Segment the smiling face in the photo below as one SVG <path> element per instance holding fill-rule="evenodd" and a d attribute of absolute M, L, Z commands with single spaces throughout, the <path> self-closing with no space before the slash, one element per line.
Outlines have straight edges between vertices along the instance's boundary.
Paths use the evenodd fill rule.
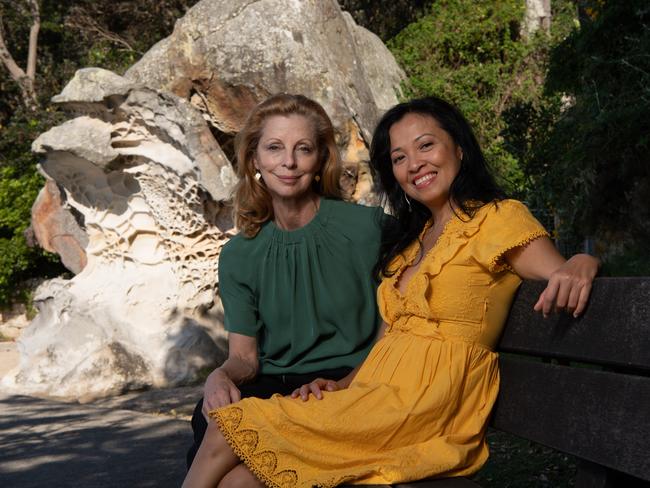
<path fill-rule="evenodd" d="M 286 116 L 278 115 L 269 117 L 264 124 L 262 132 L 256 151 L 254 162 L 255 168 L 260 171 L 264 182 L 273 199 L 301 200 L 310 198 L 313 192 L 312 187 L 312 182 L 320 167 L 316 137 L 312 122 L 307 118 L 301 115 L 292 115 Z"/>
<path fill-rule="evenodd" d="M 462 150 L 447 132 L 443 130 L 433 117 L 417 113 L 409 113 L 392 125 L 389 129 L 391 158 L 393 173 L 398 183 L 408 196 L 422 203 L 434 214 L 447 204 L 451 185 L 460 170 Z"/>

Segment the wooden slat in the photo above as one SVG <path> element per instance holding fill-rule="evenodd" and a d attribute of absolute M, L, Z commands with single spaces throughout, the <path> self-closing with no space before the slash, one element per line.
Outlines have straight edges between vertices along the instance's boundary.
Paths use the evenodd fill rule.
<path fill-rule="evenodd" d="M 587 461 L 581 460 L 578 464 L 577 474 L 574 487 L 579 488 L 650 488 L 650 482 L 641 480 L 611 469 Z"/>
<path fill-rule="evenodd" d="M 529 281 L 523 283 L 513 304 L 499 347 L 500 351 L 526 353 L 536 355 L 570 359 L 578 361 L 637 368 L 650 371 L 650 278 L 599 278 L 595 280 L 589 305 L 584 315 L 576 320 L 566 314 L 553 314 L 547 319 L 532 312 L 533 306 L 546 283 Z"/>
<path fill-rule="evenodd" d="M 571 454 L 583 459 L 621 471 L 645 480 L 650 480 L 650 377 L 627 375 L 592 369 L 561 366 L 535 361 L 528 361 L 513 357 L 502 357 L 500 361 L 502 381 L 499 398 L 493 417 L 493 425 L 497 428 Z"/>
<path fill-rule="evenodd" d="M 476 488 L 481 486 L 467 478 L 454 477 L 456 478 L 448 478 L 433 480 L 424 480 L 407 483 L 402 483 L 391 485 L 343 485 L 341 486 L 349 488 L 362 486 L 365 488 L 385 488 L 389 487 L 396 488 Z"/>
<path fill-rule="evenodd" d="M 396 488 L 472 488 L 476 488 L 481 486 L 467 478 L 444 478 L 446 479 L 432 480 L 425 480 L 408 483 L 403 483 L 392 485 Z"/>

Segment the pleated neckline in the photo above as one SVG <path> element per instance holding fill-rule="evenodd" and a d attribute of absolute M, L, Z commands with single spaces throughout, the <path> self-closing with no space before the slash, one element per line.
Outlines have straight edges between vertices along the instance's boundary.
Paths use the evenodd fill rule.
<path fill-rule="evenodd" d="M 264 226 L 262 230 L 270 235 L 272 240 L 279 244 L 284 244 L 288 245 L 297 244 L 303 241 L 307 235 L 311 235 L 321 227 L 325 225 L 328 219 L 331 208 L 329 199 L 321 197 L 318 211 L 308 223 L 299 228 L 291 230 L 285 230 L 280 228 L 272 221 L 267 222 Z"/>

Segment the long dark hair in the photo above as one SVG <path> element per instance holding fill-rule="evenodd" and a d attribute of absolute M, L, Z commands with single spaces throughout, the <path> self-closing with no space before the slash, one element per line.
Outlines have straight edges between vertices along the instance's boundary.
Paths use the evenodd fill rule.
<path fill-rule="evenodd" d="M 377 276 L 390 276 L 396 271 L 389 269 L 390 262 L 418 237 L 431 215 L 426 206 L 412 199 L 409 208 L 404 191 L 394 177 L 390 152 L 391 145 L 389 132 L 391 127 L 406 115 L 412 113 L 431 117 L 449 134 L 456 145 L 461 146 L 462 158 L 459 172 L 454 179 L 449 190 L 449 204 L 453 203 L 471 218 L 479 208 L 490 202 L 503 199 L 505 195 L 503 191 L 496 183 L 488 167 L 487 163 L 470 125 L 457 108 L 442 99 L 432 96 L 398 104 L 385 113 L 375 129 L 370 149 L 370 163 L 373 170 L 379 178 L 380 190 L 395 219 L 386 219 L 382 231 L 382 240 L 379 259 L 375 269 Z"/>

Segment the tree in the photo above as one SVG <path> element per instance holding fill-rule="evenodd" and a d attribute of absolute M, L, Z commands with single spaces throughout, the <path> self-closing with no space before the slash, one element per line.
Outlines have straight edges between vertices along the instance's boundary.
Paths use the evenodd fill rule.
<path fill-rule="evenodd" d="M 96 66 L 122 73 L 153 44 L 170 33 L 175 22 L 197 0 L 78 0 L 72 1 L 46 0 L 0 0 L 0 291 L 0 307 L 22 297 L 24 286 L 31 278 L 53 276 L 64 271 L 56 256 L 28 246 L 24 231 L 29 227 L 31 206 L 44 182 L 37 170 L 37 159 L 31 152 L 31 143 L 40 134 L 63 120 L 64 116 L 48 104 L 48 100 L 60 91 L 78 68 Z"/>
<path fill-rule="evenodd" d="M 581 27 L 575 30 L 553 51 L 545 87 L 545 97 L 559 101 L 544 117 L 547 123 L 536 125 L 525 171 L 530 180 L 531 197 L 552 206 L 560 219 L 560 231 L 567 237 L 595 236 L 607 260 L 613 259 L 616 254 L 630 253 L 623 261 L 636 263 L 626 271 L 632 273 L 650 273 L 650 257 L 647 251 L 647 242 L 650 236 L 650 99 L 650 7 L 646 0 L 631 0 L 624 2 L 581 1 Z"/>
<path fill-rule="evenodd" d="M 35 81 L 37 58 L 38 37 L 41 23 L 40 14 L 40 8 L 37 0 L 24 0 L 32 22 L 29 33 L 27 66 L 25 71 L 17 64 L 6 45 L 2 17 L 2 12 L 0 9 L 0 60 L 8 71 L 13 79 L 18 85 L 21 91 L 24 105 L 31 110 L 36 110 L 38 106 L 37 98 L 35 88 Z"/>
<path fill-rule="evenodd" d="M 341 8 L 349 12 L 357 23 L 373 32 L 385 41 L 393 37 L 406 26 L 414 21 L 424 13 L 431 2 L 424 0 L 338 0 Z"/>
<path fill-rule="evenodd" d="M 522 36 L 526 6 L 523 0 L 439 0 L 432 4 L 430 11 L 416 22 L 410 25 L 389 42 L 389 46 L 409 77 L 405 92 L 408 98 L 435 94 L 456 104 L 472 123 L 480 142 L 502 185 L 514 196 L 525 197 L 527 181 L 522 170 L 522 151 L 507 134 L 525 134 L 528 130 L 522 119 L 505 117 L 514 106 L 528 105 L 535 111 L 544 104 L 543 87 L 549 50 L 569 31 L 572 24 L 574 7 L 569 0 L 555 2 L 554 24 L 549 35 L 543 28 L 528 37 Z"/>

